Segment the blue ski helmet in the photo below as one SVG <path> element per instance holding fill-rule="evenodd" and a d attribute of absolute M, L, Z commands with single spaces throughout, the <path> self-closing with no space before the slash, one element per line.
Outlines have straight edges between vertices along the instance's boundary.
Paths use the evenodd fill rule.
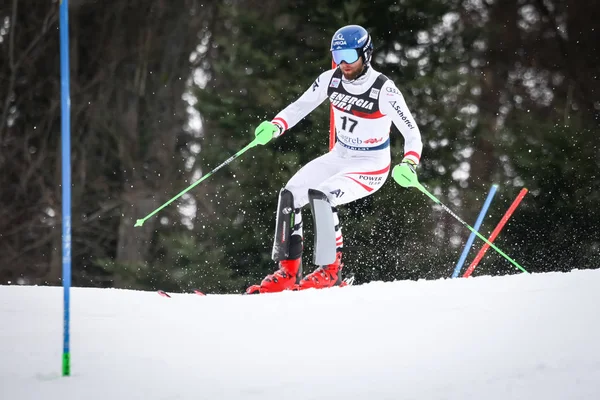
<path fill-rule="evenodd" d="M 332 56 L 336 64 L 339 64 L 343 61 L 350 64 L 356 62 L 361 56 L 366 67 L 370 64 L 373 48 L 372 39 L 366 29 L 358 25 L 347 25 L 337 30 L 332 38 L 331 47 Z"/>

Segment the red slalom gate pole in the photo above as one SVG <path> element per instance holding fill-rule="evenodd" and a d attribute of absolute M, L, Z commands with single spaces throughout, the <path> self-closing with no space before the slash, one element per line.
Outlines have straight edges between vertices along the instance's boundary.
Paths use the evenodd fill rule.
<path fill-rule="evenodd" d="M 523 188 L 520 192 L 498 224 L 490 236 L 488 240 L 489 242 L 493 242 L 503 228 L 506 223 L 513 213 L 518 206 L 525 195 L 529 189 Z M 486 242 L 478 253 L 475 258 L 465 272 L 463 276 L 465 278 L 469 277 L 472 273 L 487 251 L 490 247 Z"/>
<path fill-rule="evenodd" d="M 333 111 L 333 107 L 334 106 L 330 105 L 330 125 L 329 146 L 329 150 L 330 150 L 334 147 L 336 139 L 335 132 L 335 123 Z M 337 66 L 333 60 L 332 61 L 332 69 L 335 69 Z"/>

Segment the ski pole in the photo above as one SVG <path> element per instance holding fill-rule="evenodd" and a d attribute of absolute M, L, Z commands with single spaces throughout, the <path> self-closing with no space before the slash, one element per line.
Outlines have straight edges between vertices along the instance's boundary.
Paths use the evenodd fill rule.
<path fill-rule="evenodd" d="M 203 176 L 187 188 L 183 190 L 174 197 L 152 212 L 143 218 L 136 221 L 134 227 L 139 227 L 143 225 L 145 221 L 190 190 L 228 164 L 251 148 L 257 145 L 263 145 L 267 143 L 272 139 L 271 134 L 263 130 L 262 132 L 258 133 L 254 140 L 246 146 L 211 171 Z"/>
<path fill-rule="evenodd" d="M 392 175 L 393 179 L 400 185 L 406 188 L 411 187 L 415 187 L 430 198 L 434 202 L 439 205 L 459 222 L 466 227 L 478 237 L 524 273 L 529 273 L 523 268 L 517 262 L 507 255 L 483 236 L 458 216 L 456 214 L 433 195 L 419 182 L 415 173 L 411 171 L 409 166 L 405 165 L 398 165 L 393 168 Z"/>

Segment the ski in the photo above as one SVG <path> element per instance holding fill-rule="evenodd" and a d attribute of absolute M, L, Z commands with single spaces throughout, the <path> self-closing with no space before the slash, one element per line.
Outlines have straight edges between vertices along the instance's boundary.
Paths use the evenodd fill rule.
<path fill-rule="evenodd" d="M 353 285 L 355 280 L 354 275 L 351 275 L 343 280 L 341 284 L 336 287 L 344 287 Z M 166 298 L 170 298 L 173 296 L 167 292 L 163 290 L 157 290 L 157 293 L 161 296 Z M 206 294 L 201 291 L 197 289 L 193 289 L 190 293 L 197 294 L 195 295 L 202 296 L 206 296 Z M 257 292 L 251 294 L 259 294 L 258 289 L 259 285 L 255 285 L 257 288 Z M 294 291 L 300 291 L 297 287 L 291 290 Z M 245 295 L 249 293 L 241 293 Z"/>
<path fill-rule="evenodd" d="M 168 298 L 171 298 L 171 295 L 167 292 L 163 290 L 158 290 L 157 292 L 160 296 Z M 194 289 L 191 293 L 201 296 L 205 296 L 207 295 L 197 289 Z"/>

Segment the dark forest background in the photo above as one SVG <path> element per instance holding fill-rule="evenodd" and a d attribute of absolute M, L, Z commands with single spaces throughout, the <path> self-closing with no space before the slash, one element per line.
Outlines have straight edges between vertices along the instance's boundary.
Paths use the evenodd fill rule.
<path fill-rule="evenodd" d="M 495 243 L 532 273 L 600 267 L 600 2 L 573 0 L 406 0 L 402 1 L 242 0 L 207 1 L 183 0 L 70 0 L 73 285 L 172 290 L 195 288 L 216 293 L 239 292 L 274 269 L 270 256 L 278 191 L 301 165 L 328 150 L 329 108 L 326 102 L 292 130 L 267 146 L 254 148 L 136 229 L 133 224 L 249 143 L 257 123 L 270 118 L 306 90 L 318 74 L 330 67 L 329 42 L 336 29 L 348 23 L 361 24 L 371 32 L 375 46 L 374 67 L 397 82 L 420 126 L 425 146 L 419 176 L 422 183 L 472 225 L 492 184 L 500 186 L 480 232 L 487 237 L 523 186 L 530 190 Z M 0 284 L 61 284 L 60 62 L 57 1 L 7 0 L 0 5 Z M 449 278 L 470 232 L 418 191 L 402 189 L 390 179 L 376 195 L 340 208 L 346 248 L 345 269 L 359 283 L 375 280 L 430 279 Z M 490 249 L 473 275 L 502 275 L 520 272 Z M 305 268 L 310 270 L 312 242 L 310 213 L 305 214 Z M 402 159 L 403 139 L 394 127 L 392 147 L 394 163 Z M 477 239 L 466 265 L 483 243 Z"/>

